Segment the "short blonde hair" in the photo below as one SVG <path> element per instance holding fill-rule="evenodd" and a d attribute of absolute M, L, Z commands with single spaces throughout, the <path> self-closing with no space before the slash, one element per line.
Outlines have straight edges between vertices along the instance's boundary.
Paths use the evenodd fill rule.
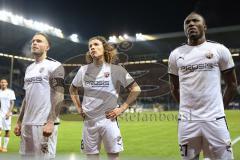
<path fill-rule="evenodd" d="M 117 59 L 117 51 L 115 47 L 108 43 L 106 39 L 104 38 L 106 37 L 100 36 L 95 36 L 91 38 L 90 37 L 89 42 L 96 39 L 102 42 L 102 43 L 104 50 L 104 58 L 106 62 L 110 64 L 111 63 L 115 63 L 115 62 Z M 87 63 L 92 63 L 93 61 L 93 59 L 90 54 L 89 51 L 86 54 L 86 59 Z"/>
<path fill-rule="evenodd" d="M 46 33 L 42 32 L 37 32 L 37 34 L 36 32 L 34 36 L 37 35 L 43 35 L 41 36 L 45 37 L 45 38 L 47 41 L 50 49 L 51 45 L 51 42 L 49 37 Z"/>

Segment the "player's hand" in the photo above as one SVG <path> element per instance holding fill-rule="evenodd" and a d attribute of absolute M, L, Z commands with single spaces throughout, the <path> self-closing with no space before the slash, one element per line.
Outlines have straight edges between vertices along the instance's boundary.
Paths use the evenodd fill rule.
<path fill-rule="evenodd" d="M 106 112 L 105 115 L 106 113 L 106 118 L 109 119 L 115 120 L 113 119 L 115 119 L 123 112 L 121 108 L 116 108 L 111 111 Z"/>
<path fill-rule="evenodd" d="M 78 108 L 78 112 L 81 116 L 84 120 L 86 116 L 86 115 L 83 111 L 83 109 L 82 108 Z"/>
<path fill-rule="evenodd" d="M 86 116 L 84 112 L 81 112 L 80 114 L 83 119 L 84 120 Z"/>
<path fill-rule="evenodd" d="M 6 119 L 9 119 L 10 115 L 11 117 L 11 112 L 7 112 L 6 117 L 5 115 Z"/>
<path fill-rule="evenodd" d="M 43 127 L 43 135 L 44 137 L 48 137 L 51 136 L 52 132 L 53 134 L 54 126 L 54 122 L 50 121 L 48 121 Z"/>
<path fill-rule="evenodd" d="M 21 134 L 21 124 L 19 124 L 17 123 L 14 129 L 14 133 L 16 136 L 20 136 Z"/>

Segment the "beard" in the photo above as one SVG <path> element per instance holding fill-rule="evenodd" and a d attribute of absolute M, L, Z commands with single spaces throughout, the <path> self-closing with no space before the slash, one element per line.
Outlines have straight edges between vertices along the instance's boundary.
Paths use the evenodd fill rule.
<path fill-rule="evenodd" d="M 45 53 L 41 52 L 36 52 L 32 51 L 32 54 L 35 56 L 40 57 Z"/>
<path fill-rule="evenodd" d="M 203 37 L 203 33 L 190 33 L 189 35 L 188 33 L 188 38 L 191 40 L 196 41 L 202 38 Z"/>
<path fill-rule="evenodd" d="M 199 35 L 195 35 L 193 34 L 194 35 L 189 35 L 189 39 L 192 40 L 196 41 L 197 40 L 201 37 Z"/>

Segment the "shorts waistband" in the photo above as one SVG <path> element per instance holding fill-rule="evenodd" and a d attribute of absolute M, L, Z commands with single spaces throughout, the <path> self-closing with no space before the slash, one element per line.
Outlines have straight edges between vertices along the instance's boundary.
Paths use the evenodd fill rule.
<path fill-rule="evenodd" d="M 217 117 L 215 120 L 225 119 L 225 116 Z M 192 121 L 204 121 L 204 120 L 192 120 Z M 181 121 L 182 119 L 181 118 L 178 118 L 178 121 Z M 189 120 L 185 120 L 185 121 L 189 121 Z M 214 119 L 213 119 L 214 120 Z M 191 121 L 191 120 L 190 120 Z"/>
<path fill-rule="evenodd" d="M 86 117 L 85 116 L 84 121 L 89 122 L 96 122 L 100 120 L 106 119 L 106 118 L 105 114 L 104 116 L 98 117 L 93 119 L 88 117 Z"/>

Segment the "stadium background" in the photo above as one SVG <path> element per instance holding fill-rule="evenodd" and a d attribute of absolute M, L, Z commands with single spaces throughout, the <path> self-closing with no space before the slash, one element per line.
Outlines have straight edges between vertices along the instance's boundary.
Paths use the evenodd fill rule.
<path fill-rule="evenodd" d="M 136 102 L 132 105 L 130 110 L 124 114 L 119 118 L 121 130 L 124 137 L 125 151 L 120 155 L 127 159 L 180 159 L 177 141 L 177 112 L 178 106 L 171 97 L 169 90 L 167 67 L 167 58 L 172 50 L 186 41 L 185 37 L 183 32 L 162 33 L 143 35 L 146 38 L 139 41 L 126 39 L 122 39 L 118 36 L 116 42 L 112 42 L 118 50 L 119 54 L 119 63 L 124 66 L 141 86 L 142 92 Z M 63 63 L 66 72 L 65 85 L 66 83 L 65 104 L 61 111 L 61 124 L 59 129 L 58 146 L 58 158 L 61 159 L 67 158 L 73 160 L 79 157 L 85 157 L 79 152 L 80 144 L 82 123 L 78 116 L 75 109 L 70 100 L 67 88 L 77 70 L 81 65 L 86 64 L 84 55 L 88 48 L 87 41 L 74 42 L 66 38 L 60 38 L 49 33 L 52 45 L 49 56 Z M 32 61 L 23 57 L 31 58 L 29 51 L 30 41 L 36 30 L 23 26 L 4 21 L 0 19 L 0 78 L 6 78 L 11 80 L 10 87 L 15 91 L 17 98 L 14 110 L 15 115 L 18 114 L 22 100 L 24 96 L 23 83 L 23 78 L 26 68 Z M 207 39 L 222 43 L 230 49 L 235 63 L 238 82 L 240 81 L 239 68 L 240 61 L 239 57 L 240 47 L 240 25 L 209 28 L 207 35 Z M 233 142 L 234 155 L 236 159 L 240 159 L 240 110 L 240 87 L 238 87 L 238 93 L 231 103 L 226 108 L 227 118 Z M 8 153 L 0 153 L 0 158 L 3 157 L 7 159 L 18 157 L 18 153 L 19 138 L 15 137 L 12 132 Z M 16 121 L 16 116 L 13 116 L 13 128 Z M 121 98 L 124 99 L 126 94 L 123 92 Z M 222 85 L 224 88 L 224 81 Z"/>

